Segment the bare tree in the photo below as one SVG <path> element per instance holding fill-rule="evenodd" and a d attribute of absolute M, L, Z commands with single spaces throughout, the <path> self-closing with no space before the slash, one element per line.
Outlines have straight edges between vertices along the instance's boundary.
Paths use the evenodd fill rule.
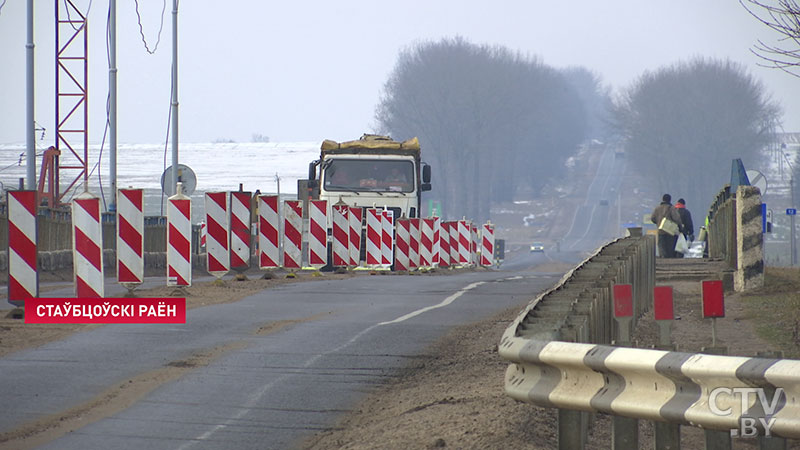
<path fill-rule="evenodd" d="M 472 44 L 460 38 L 417 44 L 402 52 L 384 88 L 383 96 L 376 112 L 378 128 L 396 138 L 419 137 L 425 149 L 425 159 L 433 165 L 434 189 L 430 194 L 441 200 L 445 217 L 455 218 L 465 214 L 476 220 L 488 219 L 491 201 L 510 200 L 521 183 L 536 188 L 563 169 L 563 161 L 573 153 L 586 133 L 585 112 L 577 94 L 560 73 L 533 58 L 515 53 L 503 47 Z"/>
<path fill-rule="evenodd" d="M 794 76 L 800 77 L 800 25 L 800 4 L 795 0 L 777 0 L 773 1 L 755 0 L 739 0 L 743 7 L 755 18 L 781 35 L 778 44 L 769 44 L 759 39 L 752 52 L 767 62 L 767 66 L 778 68 Z"/>
<path fill-rule="evenodd" d="M 631 160 L 650 183 L 653 200 L 657 200 L 664 191 L 685 198 L 704 211 L 720 188 L 730 180 L 730 161 L 734 158 L 742 158 L 745 164 L 753 163 L 758 159 L 759 151 L 773 139 L 780 112 L 779 106 L 770 99 L 762 84 L 754 78 L 739 64 L 724 60 L 697 58 L 687 63 L 679 63 L 646 73 L 632 83 L 616 103 L 614 116 Z"/>

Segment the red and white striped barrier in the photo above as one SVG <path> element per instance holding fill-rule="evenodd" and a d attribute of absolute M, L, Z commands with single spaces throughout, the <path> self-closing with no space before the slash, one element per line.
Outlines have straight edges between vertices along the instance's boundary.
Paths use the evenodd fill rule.
<path fill-rule="evenodd" d="M 76 297 L 83 298 L 96 298 L 104 296 L 103 260 L 102 256 L 102 230 L 100 220 L 100 199 L 85 191 L 72 201 L 73 243 L 73 259 Z"/>
<path fill-rule="evenodd" d="M 459 238 L 458 221 L 449 221 L 449 233 L 450 255 L 450 265 L 455 266 L 459 265 L 460 256 L 459 243 Z"/>
<path fill-rule="evenodd" d="M 468 221 L 464 220 L 457 221 L 458 253 L 458 264 L 469 264 L 470 262 L 471 246 L 470 225 Z"/>
<path fill-rule="evenodd" d="M 441 219 L 438 217 L 434 217 L 433 251 L 432 261 L 433 267 L 438 267 L 440 262 L 441 250 L 441 244 L 440 240 L 441 234 Z"/>
<path fill-rule="evenodd" d="M 177 184 L 177 193 L 168 199 L 167 216 L 167 286 L 191 286 L 191 259 L 191 199 L 182 193 L 182 183 Z"/>
<path fill-rule="evenodd" d="M 7 205 L 8 205 L 8 302 L 17 306 L 23 306 L 26 299 L 38 297 L 37 242 L 37 205 L 36 199 L 37 191 L 8 191 Z"/>
<path fill-rule="evenodd" d="M 284 202 L 284 214 L 283 263 L 283 268 L 295 269 L 301 267 L 302 250 L 302 227 L 303 223 L 302 214 L 302 201 L 287 201 Z"/>
<path fill-rule="evenodd" d="M 435 218 L 426 218 L 421 220 L 420 247 L 420 266 L 425 267 L 433 267 L 434 242 Z"/>
<path fill-rule="evenodd" d="M 420 242 L 421 226 L 419 218 L 410 218 L 410 240 L 409 263 L 410 268 L 413 269 L 420 267 Z"/>
<path fill-rule="evenodd" d="M 345 267 L 350 265 L 350 250 L 349 246 L 350 240 L 349 206 L 345 205 L 334 205 L 331 211 L 332 215 L 332 265 L 336 267 Z"/>
<path fill-rule="evenodd" d="M 471 248 L 470 255 L 470 263 L 477 266 L 479 262 L 478 257 L 478 251 L 480 247 L 478 228 L 476 224 L 470 223 L 471 234 L 471 238 L 470 247 Z"/>
<path fill-rule="evenodd" d="M 250 209 L 251 201 L 251 192 L 235 191 L 231 192 L 230 205 L 230 268 L 242 272 L 246 271 L 250 265 L 251 213 Z"/>
<path fill-rule="evenodd" d="M 258 199 L 259 223 L 259 235 L 258 240 L 259 244 L 258 260 L 260 269 L 267 269 L 276 268 L 280 265 L 279 242 L 279 216 L 278 212 L 279 202 L 279 197 L 276 195 L 260 195 Z"/>
<path fill-rule="evenodd" d="M 327 264 L 327 200 L 312 200 L 308 202 L 309 206 L 309 224 L 308 247 L 309 253 L 308 260 L 310 266 L 318 269 Z"/>
<path fill-rule="evenodd" d="M 206 227 L 207 231 L 206 250 L 207 271 L 218 279 L 227 274 L 230 268 L 229 237 L 229 215 L 228 192 L 206 192 L 204 201 L 206 217 Z"/>
<path fill-rule="evenodd" d="M 410 232 L 411 224 L 410 219 L 401 218 L 396 221 L 395 261 L 395 271 L 405 271 L 410 269 L 410 260 L 409 256 L 410 250 Z"/>
<path fill-rule="evenodd" d="M 360 262 L 361 241 L 362 225 L 362 215 L 363 209 L 360 207 L 353 206 L 349 208 L 349 240 L 350 266 L 355 267 L 359 266 Z"/>
<path fill-rule="evenodd" d="M 200 226 L 200 240 L 199 244 L 201 249 L 202 247 L 204 250 L 207 244 L 207 225 L 205 221 L 201 221 Z"/>
<path fill-rule="evenodd" d="M 382 255 L 383 211 L 375 208 L 366 209 L 367 216 L 366 223 L 367 228 L 366 237 L 366 264 L 369 266 L 379 266 L 382 262 Z"/>
<path fill-rule="evenodd" d="M 480 257 L 480 264 L 486 267 L 490 267 L 494 265 L 494 226 L 489 223 L 482 225 L 481 239 L 482 243 Z"/>
<path fill-rule="evenodd" d="M 451 223 L 439 220 L 439 267 L 446 267 L 450 266 L 450 224 Z"/>
<path fill-rule="evenodd" d="M 394 220 L 394 215 L 392 210 L 383 210 L 381 223 L 382 223 L 381 264 L 384 268 L 388 268 L 392 265 L 394 247 L 393 242 Z"/>
<path fill-rule="evenodd" d="M 143 201 L 143 189 L 118 189 L 117 198 L 117 242 L 116 246 L 117 266 L 117 279 L 119 283 L 130 289 L 143 282 L 144 272 L 143 244 L 144 226 Z"/>

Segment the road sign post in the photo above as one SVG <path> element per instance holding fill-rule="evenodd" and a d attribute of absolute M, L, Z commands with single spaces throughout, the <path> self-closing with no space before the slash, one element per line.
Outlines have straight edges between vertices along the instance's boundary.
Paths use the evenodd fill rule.
<path fill-rule="evenodd" d="M 786 213 L 790 218 L 790 241 L 791 257 L 790 261 L 792 266 L 796 265 L 796 249 L 795 226 L 795 217 L 797 213 L 796 208 L 787 208 Z M 793 193 L 793 184 L 790 179 L 790 188 Z"/>

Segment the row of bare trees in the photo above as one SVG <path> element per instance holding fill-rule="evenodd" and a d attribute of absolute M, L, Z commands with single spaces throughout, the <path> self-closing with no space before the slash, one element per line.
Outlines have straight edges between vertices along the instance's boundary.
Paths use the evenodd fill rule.
<path fill-rule="evenodd" d="M 538 192 L 546 182 L 563 170 L 565 160 L 572 155 L 591 127 L 601 125 L 589 119 L 586 104 L 601 105 L 602 101 L 591 98 L 600 92 L 598 78 L 584 69 L 572 69 L 565 75 L 534 58 L 515 53 L 503 47 L 472 44 L 460 38 L 418 44 L 402 52 L 387 83 L 376 115 L 379 127 L 395 137 L 404 138 L 418 136 L 423 144 L 425 159 L 432 165 L 435 182 L 432 196 L 441 200 L 444 217 L 466 215 L 478 220 L 488 219 L 491 202 L 511 200 L 518 188 L 526 187 Z"/>
<path fill-rule="evenodd" d="M 701 214 L 722 185 L 729 180 L 731 159 L 742 158 L 748 168 L 757 166 L 760 151 L 775 139 L 781 111 L 762 84 L 737 62 L 699 57 L 645 72 L 613 99 L 597 75 L 582 67 L 555 70 L 532 57 L 513 52 L 503 47 L 472 44 L 460 38 L 418 44 L 402 52 L 385 88 L 376 115 L 379 128 L 399 138 L 418 136 L 425 147 L 425 157 L 433 166 L 435 179 L 433 196 L 441 200 L 446 218 L 463 213 L 480 220 L 488 217 L 492 202 L 511 200 L 520 189 L 529 189 L 535 196 L 545 184 L 563 174 L 565 160 L 576 152 L 578 145 L 588 137 L 614 141 L 625 147 L 636 171 L 645 177 L 656 202 L 663 191 L 689 199 Z M 800 8 L 796 0 L 739 0 L 754 17 L 779 34 L 779 45 L 758 41 L 752 50 L 768 64 L 796 75 L 800 62 Z"/>

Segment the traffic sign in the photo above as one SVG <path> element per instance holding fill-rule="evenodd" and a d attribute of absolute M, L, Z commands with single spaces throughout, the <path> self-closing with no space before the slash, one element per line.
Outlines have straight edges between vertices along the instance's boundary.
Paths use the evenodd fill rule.
<path fill-rule="evenodd" d="M 767 180 L 765 176 L 760 172 L 756 170 L 746 170 L 746 174 L 752 186 L 758 187 L 762 196 L 766 195 L 767 187 Z"/>
<path fill-rule="evenodd" d="M 197 184 L 197 179 L 195 173 L 187 166 L 183 164 L 178 164 L 178 182 L 183 183 L 183 194 L 189 196 L 194 192 Z M 176 194 L 176 186 L 171 185 L 173 167 L 171 165 L 162 173 L 161 182 L 162 191 L 168 196 L 172 196 Z"/>
<path fill-rule="evenodd" d="M 795 208 L 787 208 L 786 211 L 786 215 L 790 215 L 791 216 L 796 215 L 797 211 Z"/>

